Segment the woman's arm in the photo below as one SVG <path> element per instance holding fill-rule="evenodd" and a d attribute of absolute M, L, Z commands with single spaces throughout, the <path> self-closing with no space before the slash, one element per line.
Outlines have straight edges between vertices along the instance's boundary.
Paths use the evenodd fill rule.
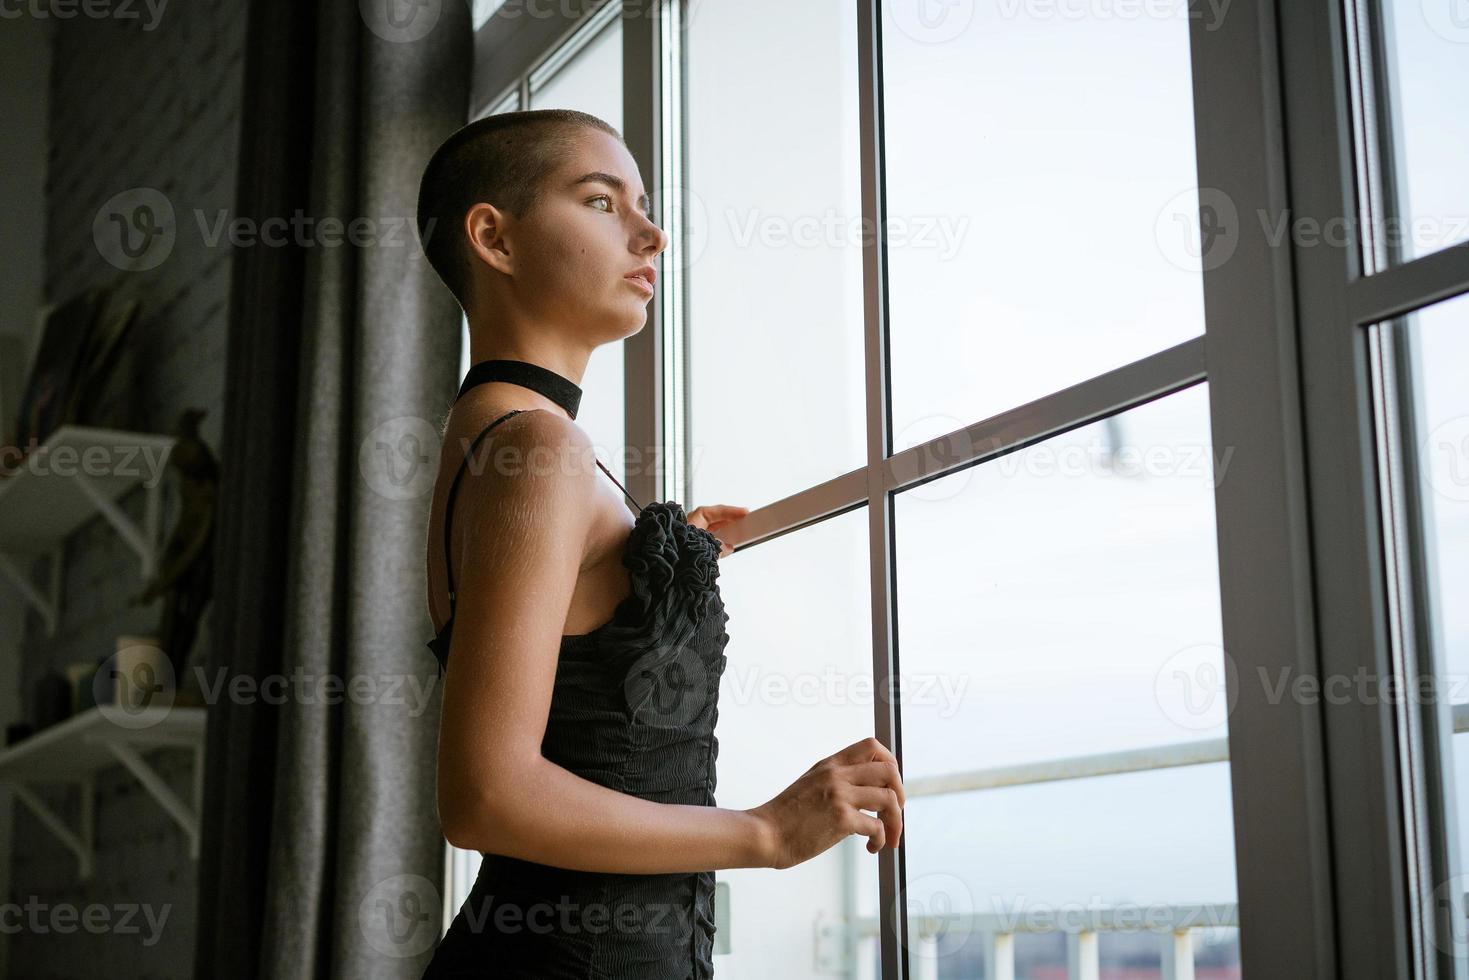
<path fill-rule="evenodd" d="M 554 413 L 534 410 L 508 420 L 463 476 L 453 521 L 459 537 L 455 580 L 459 585 L 449 663 L 444 682 L 438 758 L 438 809 L 446 838 L 455 846 L 579 870 L 631 873 L 658 873 L 773 866 L 780 852 L 773 823 L 748 811 L 653 802 L 608 789 L 545 759 L 541 753 L 564 624 L 589 541 L 598 484 L 590 443 L 580 429 Z"/>

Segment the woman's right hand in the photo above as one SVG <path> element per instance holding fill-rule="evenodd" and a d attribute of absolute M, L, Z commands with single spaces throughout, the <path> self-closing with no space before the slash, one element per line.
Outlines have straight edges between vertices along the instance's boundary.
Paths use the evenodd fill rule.
<path fill-rule="evenodd" d="M 765 823 L 774 847 L 770 867 L 783 870 L 811 859 L 853 833 L 868 836 L 867 851 L 876 855 L 885 845 L 896 849 L 901 836 L 905 794 L 895 757 L 874 737 L 869 737 L 817 762 L 793 784 L 770 802 L 748 811 Z M 875 811 L 879 816 L 870 816 L 862 810 Z"/>

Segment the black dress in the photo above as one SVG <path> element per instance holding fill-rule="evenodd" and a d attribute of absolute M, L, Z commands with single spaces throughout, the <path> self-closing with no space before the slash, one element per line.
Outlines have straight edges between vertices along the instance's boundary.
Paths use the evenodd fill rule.
<path fill-rule="evenodd" d="M 624 548 L 623 563 L 631 578 L 631 594 L 619 604 L 612 619 L 588 634 L 563 636 L 542 750 L 544 757 L 582 777 L 622 793 L 664 803 L 715 805 L 717 696 L 724 667 L 728 617 L 717 587 L 719 546 L 713 534 L 689 524 L 680 504 L 669 501 L 642 506 Z M 423 978 L 473 977 L 596 980 L 705 980 L 713 976 L 714 873 L 617 874 L 571 870 L 487 853 L 470 894 L 435 951 Z M 447 665 L 454 595 L 450 569 L 451 616 L 430 645 L 442 669 Z M 445 513 L 445 561 L 449 560 L 448 527 L 461 468 L 450 488 Z M 467 458 L 485 434 L 516 411 L 493 421 L 468 448 Z"/>

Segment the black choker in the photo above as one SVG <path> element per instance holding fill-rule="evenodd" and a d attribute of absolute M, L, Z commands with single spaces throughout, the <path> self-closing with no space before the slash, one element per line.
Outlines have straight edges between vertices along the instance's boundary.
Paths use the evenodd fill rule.
<path fill-rule="evenodd" d="M 571 419 L 576 418 L 582 391 L 579 386 L 554 371 L 533 363 L 510 359 L 493 359 L 476 363 L 470 367 L 456 398 L 456 402 L 470 389 L 477 385 L 492 381 L 513 383 L 537 391 L 566 410 Z"/>

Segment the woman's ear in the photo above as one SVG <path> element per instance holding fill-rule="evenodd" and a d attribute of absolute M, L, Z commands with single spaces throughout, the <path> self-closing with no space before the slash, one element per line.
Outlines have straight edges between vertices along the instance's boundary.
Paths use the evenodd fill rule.
<path fill-rule="evenodd" d="M 514 266 L 510 248 L 508 216 L 490 204 L 481 202 L 472 206 L 465 214 L 464 230 L 472 255 L 475 259 L 507 275 L 514 274 Z"/>

